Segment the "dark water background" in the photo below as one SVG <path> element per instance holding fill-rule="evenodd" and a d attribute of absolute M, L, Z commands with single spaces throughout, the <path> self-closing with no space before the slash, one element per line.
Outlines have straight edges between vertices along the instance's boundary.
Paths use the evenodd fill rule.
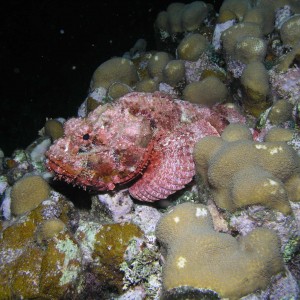
<path fill-rule="evenodd" d="M 1 72 L 0 97 L 0 147 L 8 157 L 15 148 L 24 148 L 36 138 L 38 130 L 43 127 L 46 117 L 63 117 L 67 118 L 75 115 L 78 107 L 85 98 L 93 71 L 103 62 L 113 56 L 121 56 L 130 49 L 138 38 L 145 38 L 148 43 L 147 50 L 155 49 L 153 24 L 158 12 L 166 9 L 167 5 L 175 1 L 166 0 L 136 1 L 116 0 L 104 1 L 87 0 L 83 1 L 43 0 L 10 0 L 0 6 L 0 68 Z M 180 1 L 187 4 L 193 1 Z M 213 3 L 222 1 L 209 1 Z"/>

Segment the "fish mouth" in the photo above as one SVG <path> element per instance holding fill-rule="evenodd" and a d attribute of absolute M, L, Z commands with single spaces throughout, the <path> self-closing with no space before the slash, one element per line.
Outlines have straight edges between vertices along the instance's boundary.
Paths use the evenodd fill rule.
<path fill-rule="evenodd" d="M 66 181 L 69 184 L 77 185 L 85 189 L 96 191 L 100 191 L 113 190 L 116 186 L 111 182 L 105 182 L 102 177 L 97 176 L 97 172 L 83 168 L 74 168 L 70 162 L 66 163 L 57 158 L 49 157 L 46 163 L 47 169 L 55 174 L 55 179 Z"/>
<path fill-rule="evenodd" d="M 70 180 L 71 181 L 79 176 L 80 172 L 81 171 L 75 171 L 75 168 L 70 167 L 70 165 L 66 164 L 60 160 L 52 157 L 47 159 L 46 164 L 48 170 L 55 173 L 55 176 L 59 178 L 64 177 L 62 178 L 67 179 L 69 178 Z"/>

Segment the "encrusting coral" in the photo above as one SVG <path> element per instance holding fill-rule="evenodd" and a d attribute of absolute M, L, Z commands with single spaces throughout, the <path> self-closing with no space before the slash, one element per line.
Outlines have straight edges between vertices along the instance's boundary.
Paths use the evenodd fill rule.
<path fill-rule="evenodd" d="M 196 143 L 194 150 L 194 155 L 197 171 L 204 181 L 210 188 L 217 206 L 232 212 L 236 210 L 250 205 L 259 204 L 274 209 L 278 210 L 284 214 L 292 213 L 289 201 L 300 201 L 300 195 L 295 192 L 298 180 L 294 181 L 294 178 L 299 178 L 299 158 L 293 148 L 284 142 L 265 142 L 261 143 L 245 139 L 230 141 L 225 141 L 221 138 L 213 137 L 206 137 Z"/>
<path fill-rule="evenodd" d="M 73 118 L 66 122 L 64 127 L 65 136 L 54 143 L 46 154 L 48 158 L 47 167 L 56 173 L 57 177 L 72 183 L 98 190 L 113 190 L 117 184 L 126 183 L 135 178 L 139 179 L 128 190 L 134 198 L 144 201 L 154 201 L 163 199 L 181 189 L 192 180 L 195 173 L 192 153 L 195 142 L 206 135 L 219 135 L 230 121 L 243 122 L 243 118 L 235 108 L 227 106 L 202 107 L 180 100 L 176 100 L 162 93 L 130 93 L 112 103 L 100 106 L 96 109 L 85 119 Z"/>
<path fill-rule="evenodd" d="M 247 235 L 237 239 L 228 234 L 218 232 L 214 230 L 212 219 L 207 206 L 200 204 L 187 203 L 178 205 L 166 213 L 159 221 L 156 228 L 156 235 L 162 247 L 165 260 L 163 267 L 163 288 L 165 292 L 174 289 L 186 286 L 204 291 L 211 290 L 218 293 L 223 298 L 238 299 L 243 296 L 261 289 L 265 289 L 269 284 L 272 276 L 284 270 L 283 263 L 280 253 L 280 242 L 275 232 L 269 229 L 263 228 L 255 229 Z"/>

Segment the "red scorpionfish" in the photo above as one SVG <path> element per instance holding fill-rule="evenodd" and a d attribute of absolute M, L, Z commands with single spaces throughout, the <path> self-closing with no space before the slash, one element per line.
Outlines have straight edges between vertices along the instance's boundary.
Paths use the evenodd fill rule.
<path fill-rule="evenodd" d="M 101 191 L 113 190 L 117 184 L 134 183 L 128 188 L 131 196 L 142 201 L 154 201 L 167 198 L 168 196 L 181 189 L 192 180 L 195 173 L 195 168 L 192 155 L 194 144 L 204 136 L 213 135 L 218 136 L 229 123 L 244 122 L 244 117 L 232 106 L 220 104 L 210 108 L 175 99 L 168 95 L 159 92 L 151 93 L 144 93 L 132 92 L 109 104 L 100 105 L 85 118 L 71 118 L 64 124 L 64 136 L 56 141 L 46 153 L 48 169 L 55 172 L 57 178 L 83 187 Z"/>

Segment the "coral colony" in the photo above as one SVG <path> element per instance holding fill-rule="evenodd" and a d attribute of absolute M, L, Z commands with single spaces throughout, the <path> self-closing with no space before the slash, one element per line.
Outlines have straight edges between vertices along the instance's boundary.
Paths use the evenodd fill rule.
<path fill-rule="evenodd" d="M 146 41 L 141 39 L 122 57 L 115 57 L 101 63 L 92 76 L 89 93 L 78 110 L 78 117 L 48 119 L 35 141 L 25 149 L 16 150 L 10 158 L 0 152 L 1 167 L 0 186 L 2 219 L 0 225 L 0 299 L 200 299 L 300 299 L 300 153 L 299 120 L 300 80 L 299 71 L 300 37 L 300 2 L 295 0 L 225 0 L 217 13 L 209 2 L 197 1 L 186 4 L 178 2 L 171 4 L 158 14 L 154 24 L 157 49 L 146 49 Z M 83 208 L 83 201 L 91 204 Z"/>

